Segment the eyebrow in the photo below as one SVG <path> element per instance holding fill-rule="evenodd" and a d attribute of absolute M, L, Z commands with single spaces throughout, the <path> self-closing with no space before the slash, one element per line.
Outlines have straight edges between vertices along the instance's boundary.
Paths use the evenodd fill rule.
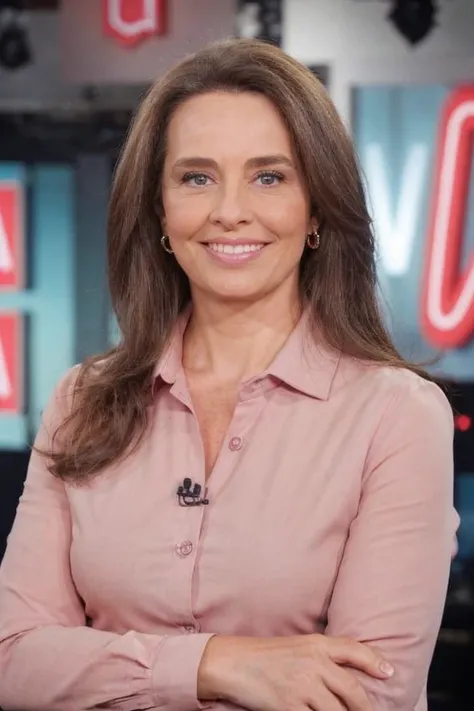
<path fill-rule="evenodd" d="M 246 162 L 246 166 L 253 168 L 262 168 L 277 165 L 285 165 L 292 168 L 295 167 L 294 162 L 289 158 L 283 154 L 273 154 L 253 157 Z M 218 165 L 216 161 L 210 158 L 198 156 L 192 157 L 184 157 L 178 160 L 174 163 L 173 168 L 210 168 L 217 169 Z"/>

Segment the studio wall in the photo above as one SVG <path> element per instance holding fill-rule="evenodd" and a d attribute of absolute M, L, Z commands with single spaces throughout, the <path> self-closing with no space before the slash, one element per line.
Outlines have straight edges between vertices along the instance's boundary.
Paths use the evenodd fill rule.
<path fill-rule="evenodd" d="M 474 116 L 474 88 L 435 84 L 429 85 L 361 87 L 354 90 L 353 126 L 355 140 L 365 177 L 378 247 L 379 276 L 388 319 L 398 346 L 407 357 L 423 360 L 438 359 L 431 370 L 445 379 L 474 382 L 474 183 L 471 170 L 467 174 L 465 203 L 453 207 L 459 210 L 462 227 L 458 246 L 454 211 L 446 223 L 445 236 L 452 244 L 454 257 L 457 262 L 451 275 L 446 264 L 449 258 L 429 271 L 430 235 L 434 220 L 437 225 L 442 218 L 434 211 L 438 203 L 437 188 L 442 147 L 445 143 L 444 119 L 451 102 L 464 94 L 468 114 L 465 122 L 466 148 L 455 145 L 448 148 L 456 166 L 467 160 L 472 165 L 470 150 L 472 129 L 470 115 Z M 436 332 L 428 320 L 425 289 L 427 280 L 439 279 L 451 291 L 445 307 L 445 317 L 455 313 L 456 303 L 462 300 L 468 304 L 450 330 Z M 456 339 L 456 328 L 463 330 L 466 336 Z"/>
<path fill-rule="evenodd" d="M 0 448 L 22 449 L 26 446 L 39 423 L 41 412 L 57 380 L 74 361 L 74 283 L 75 236 L 74 189 L 74 175 L 72 167 L 64 165 L 33 165 L 0 163 L 0 191 L 3 181 L 16 182 L 23 187 L 25 196 L 24 213 L 25 244 L 24 259 L 25 282 L 23 288 L 0 290 L 0 316 L 5 313 L 14 314 L 24 320 L 24 338 L 16 354 L 22 367 L 21 390 L 21 402 L 18 413 L 5 412 L 5 397 L 3 405 L 0 397 Z M 6 342 L 1 346 L 3 358 L 3 393 L 12 385 L 11 369 L 5 370 L 5 351 L 9 347 Z"/>
<path fill-rule="evenodd" d="M 442 0 L 439 26 L 421 47 L 409 53 L 405 42 L 387 22 L 385 4 L 350 0 L 287 1 L 284 9 L 283 48 L 310 66 L 323 66 L 330 72 L 329 90 L 353 132 L 366 178 L 380 251 L 380 275 L 389 318 L 398 345 L 407 357 L 426 359 L 444 350 L 427 340 L 421 330 L 421 281 L 432 193 L 436 140 L 442 108 L 451 91 L 461 82 L 474 81 L 474 52 L 465 32 L 473 18 L 472 4 L 463 0 Z M 86 157 L 78 164 L 0 164 L 0 178 L 16 177 L 27 187 L 28 282 L 26 288 L 16 292 L 0 291 L 0 310 L 24 313 L 26 326 L 24 403 L 21 414 L 0 414 L 0 446 L 23 447 L 30 440 L 51 389 L 67 368 L 117 338 L 106 294 L 105 271 L 105 215 L 110 168 L 97 156 Z M 74 102 L 86 82 L 95 80 L 92 63 L 80 67 L 72 61 L 87 43 L 87 23 L 94 23 L 93 37 L 99 58 L 106 57 L 111 74 L 97 75 L 97 82 L 119 82 L 114 55 L 133 56 L 100 36 L 100 18 L 93 2 L 71 2 L 61 20 L 53 13 L 36 13 L 31 27 L 33 44 L 42 73 L 34 66 L 2 78 L 0 86 L 0 109 L 19 101 Z M 474 344 L 470 341 L 444 351 L 435 369 L 444 377 L 469 381 L 474 377 Z M 152 38 L 140 48 L 123 81 L 146 80 L 140 72 L 146 57 L 149 78 L 175 56 L 169 53 L 156 64 L 158 48 L 172 45 L 172 34 L 162 46 L 160 37 Z M 474 189 L 471 181 L 460 269 L 467 268 L 474 244 Z M 67 33 L 58 42 L 62 30 L 72 26 L 79 16 L 87 21 L 70 48 L 70 64 L 61 80 Z M 212 31 L 217 34 L 232 27 L 231 2 L 227 2 Z M 183 31 L 179 55 L 192 48 L 199 37 L 188 43 L 179 14 L 170 16 L 170 22 Z M 186 3 L 192 19 L 194 5 Z M 116 83 L 113 94 L 118 95 L 121 84 Z M 405 259 L 405 267 L 394 266 Z M 213 0 L 205 6 L 212 11 Z M 87 212 L 87 204 L 95 206 Z"/>

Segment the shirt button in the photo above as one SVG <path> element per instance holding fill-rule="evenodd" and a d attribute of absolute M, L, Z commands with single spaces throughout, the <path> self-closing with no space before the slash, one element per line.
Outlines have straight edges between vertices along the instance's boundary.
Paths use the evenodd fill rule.
<path fill-rule="evenodd" d="M 243 444 L 243 442 L 242 438 L 235 436 L 237 437 L 232 437 L 229 442 L 229 449 L 232 451 L 237 451 L 241 449 Z"/>
<path fill-rule="evenodd" d="M 176 550 L 177 554 L 183 557 L 190 555 L 193 550 L 193 546 L 192 542 L 188 541 L 186 541 L 179 544 L 176 546 Z"/>
<path fill-rule="evenodd" d="M 182 629 L 188 634 L 192 634 L 197 632 L 196 628 L 192 625 L 187 625 Z"/>

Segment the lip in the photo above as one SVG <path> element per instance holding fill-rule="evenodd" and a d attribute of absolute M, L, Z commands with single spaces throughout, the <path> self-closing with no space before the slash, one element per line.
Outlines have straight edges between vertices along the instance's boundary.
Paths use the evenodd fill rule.
<path fill-rule="evenodd" d="M 244 239 L 237 239 L 233 240 L 223 239 L 216 239 L 209 243 L 201 243 L 211 259 L 216 262 L 224 266 L 237 267 L 244 265 L 259 258 L 262 254 L 268 244 L 258 240 Z M 210 243 L 225 246 L 246 246 L 261 245 L 260 249 L 246 252 L 239 252 L 233 253 L 216 251 L 209 246 Z"/>

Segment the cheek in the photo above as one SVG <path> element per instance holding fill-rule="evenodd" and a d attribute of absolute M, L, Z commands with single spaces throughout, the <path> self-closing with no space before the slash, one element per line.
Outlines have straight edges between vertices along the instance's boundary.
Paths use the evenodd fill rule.
<path fill-rule="evenodd" d="M 293 239 L 299 236 L 303 239 L 306 238 L 306 232 L 308 228 L 308 209 L 304 200 L 284 201 L 274 200 L 270 203 L 261 202 L 256 212 L 259 217 L 260 222 L 282 239 Z"/>
<path fill-rule="evenodd" d="M 206 220 L 208 215 L 208 207 L 202 197 L 192 195 L 184 197 L 179 196 L 171 192 L 163 195 L 163 205 L 167 230 L 176 239 L 186 239 L 193 236 Z"/>

